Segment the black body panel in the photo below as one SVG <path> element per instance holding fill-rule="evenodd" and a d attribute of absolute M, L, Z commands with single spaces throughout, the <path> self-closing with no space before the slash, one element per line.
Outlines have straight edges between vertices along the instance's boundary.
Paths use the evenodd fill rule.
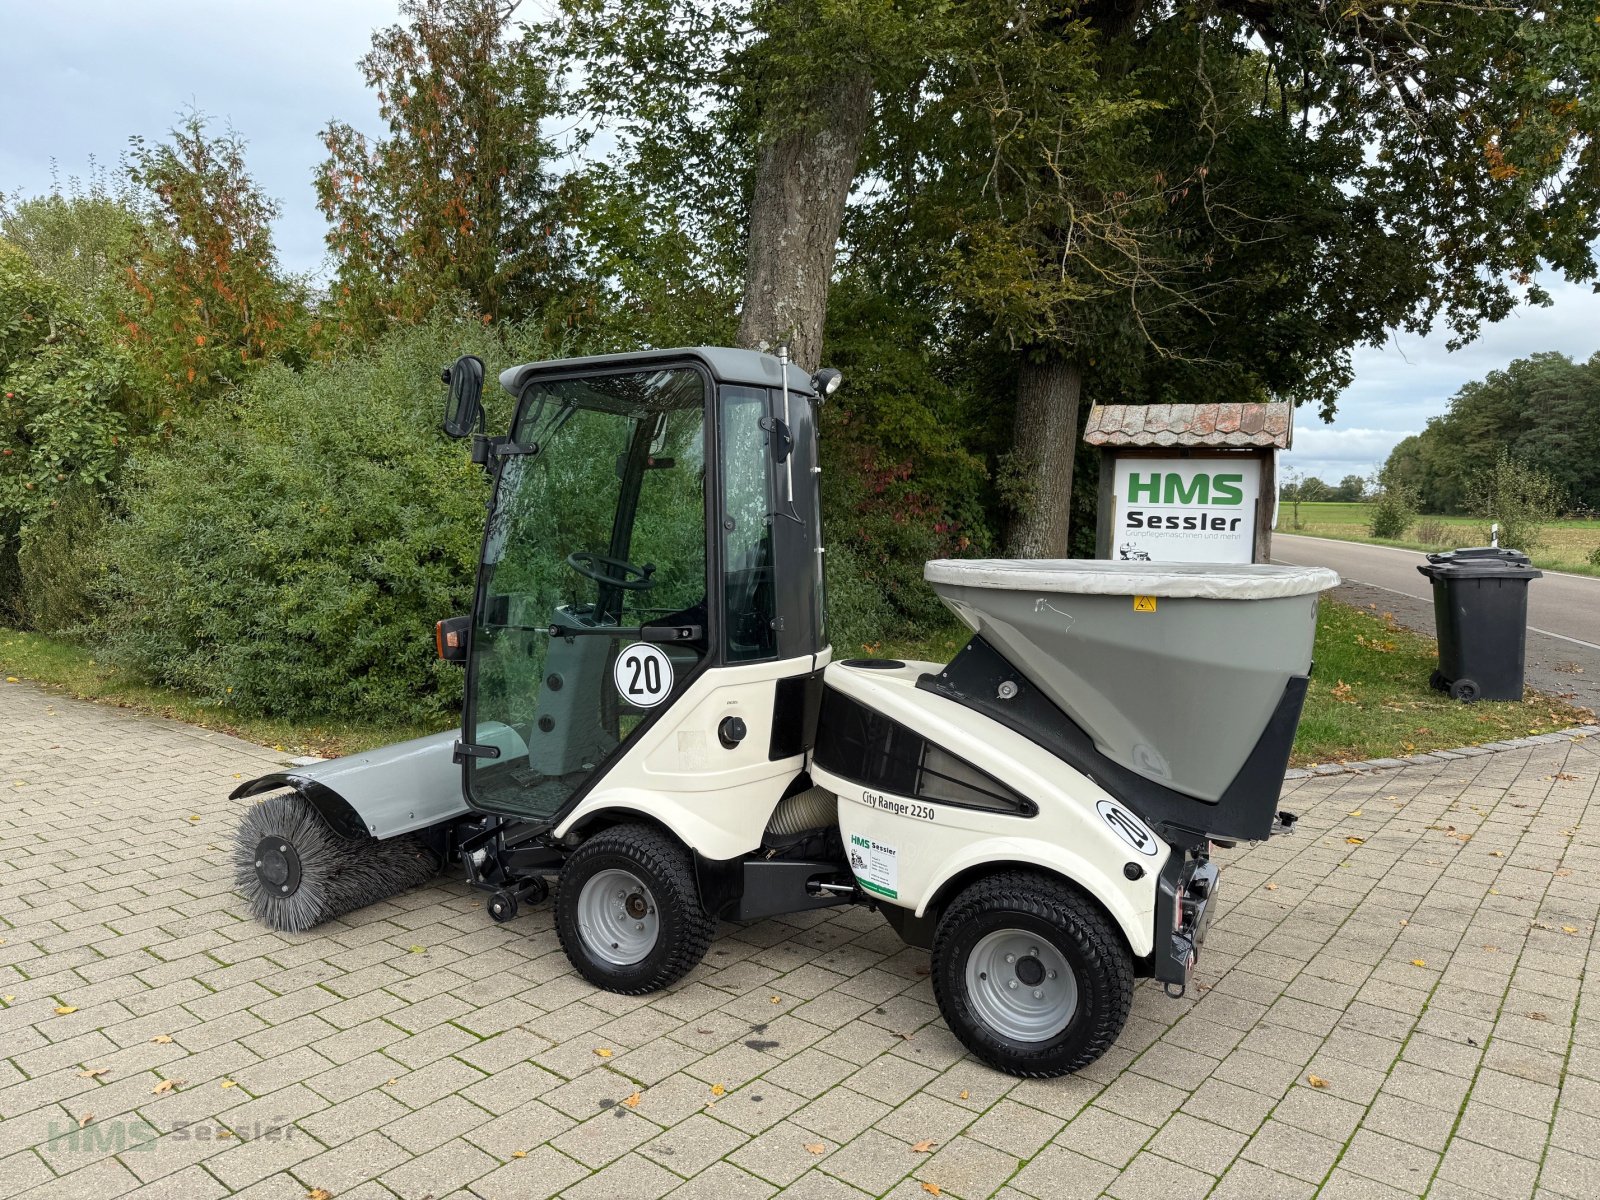
<path fill-rule="evenodd" d="M 818 669 L 806 674 L 791 676 L 776 681 L 772 726 L 769 748 L 769 760 L 775 761 L 801 754 L 813 748 L 816 737 L 823 690 L 823 670 Z"/>
<path fill-rule="evenodd" d="M 1278 798 L 1309 681 L 1304 675 L 1291 677 L 1276 708 L 1243 766 L 1220 798 L 1214 804 L 1175 791 L 1130 770 L 1102 754 L 1086 732 L 1036 688 L 981 637 L 974 636 L 941 672 L 922 676 L 917 686 L 985 715 L 1054 754 L 1128 806 L 1173 844 L 1204 849 L 1208 840 L 1264 840 L 1271 831 Z M 1010 699 L 999 698 L 1000 684 L 1009 683 L 1016 690 Z M 826 720 L 817 752 L 828 737 Z"/>

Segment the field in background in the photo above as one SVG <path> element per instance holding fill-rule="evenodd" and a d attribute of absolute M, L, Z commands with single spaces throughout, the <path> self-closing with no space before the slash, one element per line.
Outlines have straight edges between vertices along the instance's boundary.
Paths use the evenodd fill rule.
<path fill-rule="evenodd" d="M 1301 527 L 1294 527 L 1294 505 L 1284 500 L 1280 505 L 1276 530 L 1280 532 L 1378 544 L 1425 551 L 1489 544 L 1487 525 L 1476 518 L 1457 516 L 1420 516 L 1413 524 L 1405 541 L 1373 538 L 1367 532 L 1367 503 L 1302 502 L 1299 507 Z M 1586 561 L 1600 544 L 1600 519 L 1555 521 L 1544 528 L 1542 546 L 1531 555 L 1537 567 L 1589 575 L 1600 575 L 1600 569 Z M 1425 543 L 1417 539 L 1418 525 L 1434 521 L 1446 527 L 1448 535 L 1444 542 Z"/>

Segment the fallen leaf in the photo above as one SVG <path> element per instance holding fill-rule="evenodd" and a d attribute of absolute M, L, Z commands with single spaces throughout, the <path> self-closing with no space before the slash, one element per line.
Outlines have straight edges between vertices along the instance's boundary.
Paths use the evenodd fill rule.
<path fill-rule="evenodd" d="M 819 1142 L 817 1143 L 808 1143 L 804 1145 L 804 1148 L 813 1155 L 820 1155 L 826 1152 L 826 1145 Z"/>
<path fill-rule="evenodd" d="M 623 1105 L 631 1109 L 637 1107 L 641 1098 L 641 1094 L 637 1090 L 622 1101 Z"/>
<path fill-rule="evenodd" d="M 1360 818 L 1363 814 L 1363 810 L 1358 809 L 1347 812 L 1347 816 L 1355 818 Z"/>
<path fill-rule="evenodd" d="M 780 996 L 776 995 L 772 995 L 769 999 L 770 1003 L 775 1004 L 779 1004 L 782 1002 Z"/>
<path fill-rule="evenodd" d="M 527 1158 L 527 1151 L 523 1150 L 516 1150 L 511 1153 L 511 1157 L 516 1159 Z"/>
<path fill-rule="evenodd" d="M 1345 840 L 1347 844 L 1354 845 L 1364 844 L 1365 839 L 1357 836 L 1348 836 Z"/>
<path fill-rule="evenodd" d="M 1399 924 L 1401 927 L 1405 927 L 1409 926 L 1409 920 L 1403 918 L 1399 920 Z"/>
<path fill-rule="evenodd" d="M 1501 893 L 1499 889 L 1495 888 L 1489 888 L 1489 895 L 1500 895 Z"/>
<path fill-rule="evenodd" d="M 198 814 L 193 814 L 188 818 L 190 822 L 198 822 L 201 820 L 201 816 Z"/>
<path fill-rule="evenodd" d="M 923 1153 L 931 1153 L 937 1142 L 931 1139 L 923 1139 L 912 1145 L 911 1149 L 916 1152 Z"/>
<path fill-rule="evenodd" d="M 718 1083 L 712 1085 L 710 1089 L 712 1095 L 718 1097 L 725 1095 L 726 1090 L 723 1084 Z"/>
<path fill-rule="evenodd" d="M 419 945 L 413 945 L 408 948 L 408 952 L 414 954 L 426 953 L 426 947 Z"/>
<path fill-rule="evenodd" d="M 921 1186 L 924 1192 L 934 1196 L 938 1196 L 942 1194 L 942 1190 L 938 1184 L 929 1182 L 923 1182 Z"/>
<path fill-rule="evenodd" d="M 1498 953 L 1499 951 L 1499 946 L 1492 944 L 1484 944 L 1482 948 L 1485 952 Z"/>
<path fill-rule="evenodd" d="M 90 1112 L 82 1115 L 78 1121 L 78 1128 L 82 1129 L 94 1120 L 94 1114 Z"/>
<path fill-rule="evenodd" d="M 608 1058 L 612 1057 L 614 1052 L 610 1048 L 602 1047 L 598 1047 L 593 1051 L 596 1055 L 602 1058 Z"/>
<path fill-rule="evenodd" d="M 323 1188 L 312 1188 L 307 1193 L 307 1200 L 333 1200 L 332 1193 Z"/>
<path fill-rule="evenodd" d="M 158 1083 L 152 1090 L 152 1094 L 163 1094 L 175 1090 L 179 1085 L 180 1081 L 176 1079 L 165 1079 Z"/>
<path fill-rule="evenodd" d="M 1279 890 L 1279 884 L 1270 880 L 1264 886 L 1264 890 L 1273 891 Z"/>
<path fill-rule="evenodd" d="M 225 1089 L 236 1087 L 238 1086 L 236 1082 L 230 1079 L 226 1079 L 222 1081 L 220 1086 Z"/>
<path fill-rule="evenodd" d="M 900 1037 L 902 1040 L 909 1041 L 913 1039 L 915 1035 L 914 1033 L 902 1032 L 897 1031 L 896 1036 Z"/>
<path fill-rule="evenodd" d="M 1496 850 L 1489 852 L 1489 855 L 1494 857 L 1501 858 L 1505 858 L 1505 853 L 1501 851 Z"/>
<path fill-rule="evenodd" d="M 218 1139 L 228 1139 L 234 1136 L 232 1132 L 226 1129 L 218 1129 L 213 1136 Z"/>
<path fill-rule="evenodd" d="M 1558 868 L 1554 871 L 1554 875 L 1558 877 L 1566 877 L 1571 875 L 1571 870 L 1567 868 Z"/>
<path fill-rule="evenodd" d="M 1532 1011 L 1527 1014 L 1528 1019 L 1541 1022 L 1546 1022 L 1550 1019 L 1547 1014 L 1541 1011 Z"/>
<path fill-rule="evenodd" d="M 19 677 L 10 676 L 6 676 L 6 683 L 16 683 L 20 682 Z"/>
<path fill-rule="evenodd" d="M 386 1081 L 384 1086 L 395 1086 L 398 1082 L 398 1078 L 391 1078 Z"/>
<path fill-rule="evenodd" d="M 1425 967 L 1426 965 L 1425 961 L 1421 959 L 1410 960 L 1412 966 L 1420 967 Z"/>
<path fill-rule="evenodd" d="M 1308 1074 L 1306 1078 L 1309 1085 L 1313 1088 L 1322 1089 L 1328 1087 L 1328 1081 L 1314 1074 Z"/>
<path fill-rule="evenodd" d="M 78 1011 L 77 1006 L 63 1005 L 55 1006 L 54 1012 L 60 1015 L 68 1015 Z"/>
<path fill-rule="evenodd" d="M 169 1035 L 162 1034 L 151 1037 L 150 1042 L 156 1044 L 169 1044 L 173 1042 L 173 1038 Z"/>
<path fill-rule="evenodd" d="M 95 1078 L 108 1073 L 108 1068 L 87 1068 L 77 1073 L 79 1077 L 90 1078 Z"/>
<path fill-rule="evenodd" d="M 969 1097 L 969 1092 L 967 1089 L 963 1089 L 960 1093 L 958 1098 L 962 1100 L 967 1100 Z"/>
<path fill-rule="evenodd" d="M 1575 934 L 1579 932 L 1578 926 L 1568 925 L 1562 925 L 1562 931 L 1571 934 Z"/>
<path fill-rule="evenodd" d="M 8 1005 L 15 1000 L 15 994 L 6 994 L 4 995 L 0 995 L 0 1001 L 2 1001 Z"/>

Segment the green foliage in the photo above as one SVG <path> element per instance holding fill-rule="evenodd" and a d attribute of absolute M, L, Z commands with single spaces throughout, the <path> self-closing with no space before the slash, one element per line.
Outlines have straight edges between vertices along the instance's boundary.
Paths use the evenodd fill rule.
<path fill-rule="evenodd" d="M 113 474 L 120 457 L 120 441 L 127 427 L 128 365 L 115 348 L 106 346 L 97 331 L 63 289 L 42 277 L 19 251 L 0 241 L 0 521 L 9 520 L 18 533 L 55 506 L 72 486 L 102 487 Z"/>
<path fill-rule="evenodd" d="M 29 627 L 40 632 L 80 637 L 86 634 L 97 614 L 96 594 L 106 572 L 100 539 L 106 516 L 105 496 L 98 489 L 80 481 L 66 488 L 52 508 L 22 531 L 18 551 L 21 620 Z"/>
<path fill-rule="evenodd" d="M 147 679 L 244 712 L 300 718 L 432 719 L 449 710 L 460 694 L 460 671 L 434 662 L 432 623 L 469 608 L 487 490 L 483 473 L 469 463 L 464 447 L 437 432 L 442 399 L 436 382 L 439 367 L 460 352 L 477 352 L 495 366 L 546 356 L 549 349 L 512 325 L 486 332 L 477 321 L 439 321 L 389 337 L 359 358 L 313 365 L 299 374 L 277 365 L 256 372 L 233 399 L 195 418 L 167 447 L 136 459 L 124 497 L 127 513 L 106 532 L 107 601 L 104 631 L 113 660 Z M 504 426 L 505 408 L 488 395 L 491 421 Z"/>
<path fill-rule="evenodd" d="M 1418 514 L 1418 497 L 1413 489 L 1390 473 L 1381 472 L 1372 482 L 1372 497 L 1368 507 L 1368 530 L 1371 537 L 1392 540 L 1402 539 Z"/>
<path fill-rule="evenodd" d="M 1499 545 L 1531 553 L 1542 547 L 1542 532 L 1545 525 L 1559 517 L 1565 504 L 1564 493 L 1551 475 L 1507 450 L 1501 450 L 1492 467 L 1471 481 L 1468 493 L 1468 509 L 1484 522 L 1485 545 L 1489 543 L 1490 523 L 1499 523 Z"/>
<path fill-rule="evenodd" d="M 549 68 L 511 25 L 516 6 L 500 0 L 404 0 L 400 23 L 378 31 L 360 65 L 389 133 L 373 143 L 345 122 L 332 121 L 321 134 L 329 155 L 315 180 L 319 206 L 329 222 L 328 243 L 339 268 L 332 296 L 343 336 L 361 338 L 425 318 L 436 306 L 464 297 L 483 321 L 523 317 L 543 311 L 566 286 L 568 194 L 548 170 L 556 151 L 541 129 L 556 104 Z"/>
<path fill-rule="evenodd" d="M 44 196 L 8 201 L 0 197 L 0 236 L 22 252 L 43 277 L 50 280 L 92 317 L 112 317 L 126 302 L 127 273 L 146 214 L 147 202 L 126 175 L 115 176 L 91 164 L 87 182 L 74 177 Z"/>
<path fill-rule="evenodd" d="M 142 422 L 151 429 L 169 422 L 175 413 L 198 410 L 266 363 L 296 360 L 304 345 L 304 305 L 297 286 L 279 273 L 270 227 L 280 206 L 262 192 L 247 173 L 243 140 L 233 131 L 213 137 L 202 114 L 191 112 L 170 132 L 170 140 L 154 145 L 132 138 L 130 178 L 148 194 L 152 209 L 149 224 L 138 232 L 131 274 L 132 297 L 123 324 L 153 401 Z"/>
<path fill-rule="evenodd" d="M 1451 399 L 1447 413 L 1431 419 L 1422 433 L 1400 442 L 1391 453 L 1388 466 L 1416 488 L 1429 510 L 1450 513 L 1470 511 L 1474 482 L 1493 470 L 1503 451 L 1534 464 L 1550 477 L 1574 506 L 1600 509 L 1600 352 L 1581 364 L 1559 353 L 1537 353 L 1462 387 Z"/>

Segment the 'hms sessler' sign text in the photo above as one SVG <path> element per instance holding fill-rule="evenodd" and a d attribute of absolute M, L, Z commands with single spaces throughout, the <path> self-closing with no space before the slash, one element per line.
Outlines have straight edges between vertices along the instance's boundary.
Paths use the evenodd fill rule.
<path fill-rule="evenodd" d="M 1198 458 L 1189 459 L 1119 458 L 1115 466 L 1115 512 L 1112 557 L 1119 560 L 1170 562 L 1251 562 L 1260 478 L 1260 462 L 1242 456 L 1236 459 Z"/>

